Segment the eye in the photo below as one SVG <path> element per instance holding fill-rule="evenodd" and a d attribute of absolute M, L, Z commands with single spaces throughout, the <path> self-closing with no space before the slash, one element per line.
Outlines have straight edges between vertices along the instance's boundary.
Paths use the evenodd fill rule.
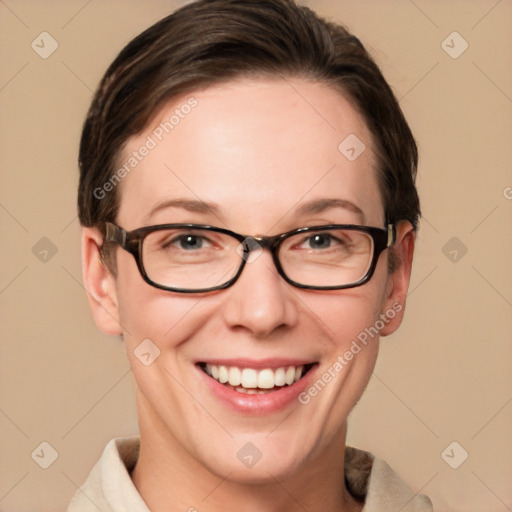
<path fill-rule="evenodd" d="M 310 248 L 315 249 L 325 249 L 330 247 L 334 240 L 332 235 L 328 233 L 317 233 L 308 237 L 305 242 Z"/>
<path fill-rule="evenodd" d="M 163 248 L 173 247 L 184 250 L 189 251 L 197 250 L 205 248 L 210 246 L 208 239 L 203 236 L 198 235 L 190 233 L 186 233 L 175 237 L 163 244 Z"/>
<path fill-rule="evenodd" d="M 350 245 L 350 241 L 342 231 L 336 231 L 335 233 L 331 232 L 319 232 L 311 234 L 301 240 L 298 245 L 298 249 L 319 250 L 335 249 L 337 250 L 346 248 Z"/>

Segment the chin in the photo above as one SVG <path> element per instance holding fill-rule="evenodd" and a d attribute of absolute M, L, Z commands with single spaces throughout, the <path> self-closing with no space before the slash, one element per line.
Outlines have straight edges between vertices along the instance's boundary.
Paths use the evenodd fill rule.
<path fill-rule="evenodd" d="M 212 440 L 207 451 L 202 450 L 200 463 L 210 471 L 219 477 L 240 484 L 263 485 L 285 480 L 294 476 L 307 466 L 313 457 L 314 448 L 318 445 L 303 428 L 308 427 L 307 423 L 303 423 L 300 432 L 295 431 L 295 435 L 289 429 L 276 432 L 247 433 L 239 435 L 234 434 L 234 438 L 228 443 L 216 442 Z"/>

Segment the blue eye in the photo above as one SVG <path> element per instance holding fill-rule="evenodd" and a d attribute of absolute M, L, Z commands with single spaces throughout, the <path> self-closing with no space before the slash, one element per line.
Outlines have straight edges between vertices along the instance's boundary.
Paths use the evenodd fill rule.
<path fill-rule="evenodd" d="M 169 245 L 178 245 L 179 249 L 190 250 L 195 250 L 203 248 L 205 241 L 204 237 L 196 235 L 190 234 L 184 234 L 186 235 L 181 235 L 170 242 Z"/>
<path fill-rule="evenodd" d="M 311 236 L 306 240 L 309 242 L 311 248 L 316 249 L 321 249 L 330 248 L 332 241 L 332 236 L 329 234 L 318 233 Z"/>

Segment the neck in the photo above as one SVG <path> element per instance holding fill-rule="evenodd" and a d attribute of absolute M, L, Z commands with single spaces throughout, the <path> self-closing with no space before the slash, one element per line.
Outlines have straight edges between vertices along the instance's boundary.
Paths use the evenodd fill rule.
<path fill-rule="evenodd" d="M 138 395 L 139 424 L 141 441 L 139 458 L 132 474 L 133 483 L 152 512 L 214 512 L 228 510 L 237 510 L 241 512 L 259 512 L 263 510 L 270 512 L 310 511 L 319 510 L 326 512 L 353 512 L 362 510 L 362 503 L 357 502 L 346 489 L 344 475 L 344 456 L 346 425 L 325 452 L 284 478 L 267 473 L 269 477 L 256 484 L 237 481 L 230 477 L 233 472 L 223 475 L 207 467 L 189 453 L 157 418 L 144 398 Z"/>

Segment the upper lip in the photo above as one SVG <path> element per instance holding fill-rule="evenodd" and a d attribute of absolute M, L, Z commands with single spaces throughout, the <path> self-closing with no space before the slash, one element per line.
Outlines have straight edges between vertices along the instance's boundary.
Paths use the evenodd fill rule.
<path fill-rule="evenodd" d="M 231 359 L 209 358 L 197 361 L 197 364 L 208 364 L 218 366 L 260 369 L 276 369 L 284 367 L 294 367 L 311 365 L 316 362 L 312 360 L 284 358 L 271 358 L 255 360 L 256 359 L 241 358 Z"/>

